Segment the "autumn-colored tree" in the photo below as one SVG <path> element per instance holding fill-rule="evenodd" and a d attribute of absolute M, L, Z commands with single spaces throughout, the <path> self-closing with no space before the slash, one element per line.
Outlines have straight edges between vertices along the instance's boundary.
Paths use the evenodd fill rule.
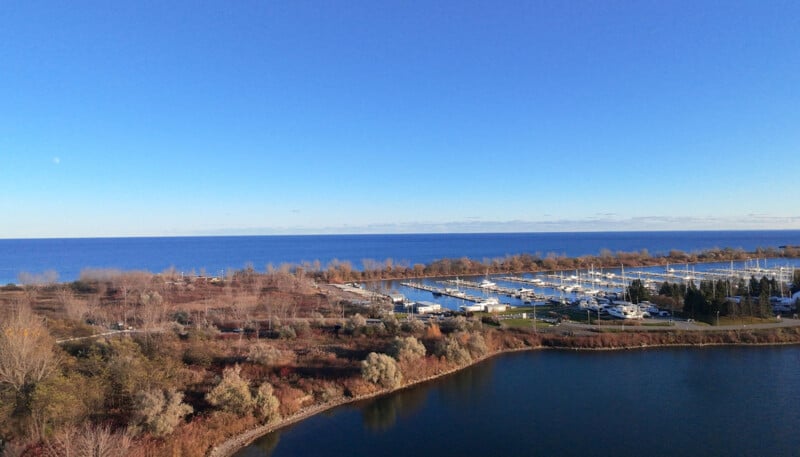
<path fill-rule="evenodd" d="M 373 352 L 368 355 L 366 360 L 362 361 L 361 368 L 363 378 L 368 381 L 382 386 L 386 388 L 393 388 L 399 386 L 402 381 L 402 374 L 396 360 L 385 354 L 380 354 Z"/>
<path fill-rule="evenodd" d="M 414 361 L 425 356 L 426 352 L 425 346 L 412 336 L 406 337 L 395 337 L 393 340 L 389 350 L 389 355 L 395 358 L 399 361 Z"/>
<path fill-rule="evenodd" d="M 0 325 L 0 385 L 5 385 L 19 392 L 39 382 L 48 376 L 57 368 L 58 358 L 53 349 L 54 342 L 40 318 L 31 312 L 27 306 L 20 306 L 6 319 Z"/>
<path fill-rule="evenodd" d="M 18 434 L 31 418 L 31 407 L 38 385 L 52 375 L 59 366 L 59 358 L 54 349 L 54 342 L 40 318 L 31 312 L 27 305 L 21 305 L 0 323 L 0 433 L 14 433 L 6 427 L 12 427 Z"/>
<path fill-rule="evenodd" d="M 241 367 L 237 365 L 225 369 L 222 378 L 217 386 L 206 395 L 206 400 L 212 405 L 224 411 L 233 413 L 242 416 L 251 413 L 255 404 L 250 390 L 248 381 L 241 377 Z"/>
<path fill-rule="evenodd" d="M 173 390 L 153 389 L 137 393 L 135 403 L 133 425 L 143 431 L 147 431 L 157 437 L 162 437 L 172 433 L 175 428 L 183 419 L 187 415 L 193 411 L 192 407 L 183 402 L 183 393 Z"/>
<path fill-rule="evenodd" d="M 265 382 L 260 385 L 256 391 L 254 397 L 254 403 L 253 412 L 256 418 L 260 420 L 261 422 L 266 423 L 280 418 L 280 411 L 279 413 L 280 402 L 274 394 L 274 390 L 271 384 Z"/>

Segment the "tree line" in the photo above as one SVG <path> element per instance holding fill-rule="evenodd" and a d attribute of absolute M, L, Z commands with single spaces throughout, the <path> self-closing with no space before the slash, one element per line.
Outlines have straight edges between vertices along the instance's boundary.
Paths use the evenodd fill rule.
<path fill-rule="evenodd" d="M 572 257 L 556 253 L 525 253 L 494 258 L 472 259 L 467 257 L 438 259 L 428 263 L 411 263 L 388 258 L 383 261 L 363 259 L 358 269 L 351 262 L 334 259 L 324 266 L 319 260 L 297 264 L 282 264 L 278 270 L 311 277 L 318 281 L 330 283 L 441 276 L 476 275 L 491 273 L 513 273 L 598 268 L 640 267 L 681 263 L 699 263 L 747 260 L 753 258 L 800 258 L 800 248 L 788 246 L 783 248 L 758 248 L 752 252 L 730 248 L 717 248 L 691 253 L 675 249 L 664 255 L 651 255 L 647 249 L 631 252 L 618 251 L 614 253 L 607 249 L 602 249 L 598 255 L 588 255 Z M 277 270 L 273 265 L 267 265 L 267 272 Z"/>
<path fill-rule="evenodd" d="M 635 303 L 651 299 L 658 304 L 680 310 L 688 317 L 708 320 L 720 316 L 735 319 L 747 317 L 766 318 L 774 316 L 770 298 L 782 296 L 781 285 L 773 278 L 751 276 L 749 280 L 741 279 L 734 281 L 726 279 L 700 281 L 699 285 L 692 281 L 684 283 L 663 282 L 655 295 L 650 292 L 641 280 L 633 280 L 626 290 L 626 296 Z M 791 292 L 800 290 L 800 270 L 794 276 Z"/>

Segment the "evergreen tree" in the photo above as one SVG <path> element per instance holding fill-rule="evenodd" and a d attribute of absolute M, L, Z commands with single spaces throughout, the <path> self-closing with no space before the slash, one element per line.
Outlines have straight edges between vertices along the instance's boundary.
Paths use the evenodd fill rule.
<path fill-rule="evenodd" d="M 684 301 L 684 311 L 690 314 L 693 318 L 698 315 L 706 314 L 707 308 L 707 302 L 702 292 L 693 285 L 691 282 L 687 289 Z"/>
<path fill-rule="evenodd" d="M 635 278 L 627 289 L 627 293 L 630 298 L 631 302 L 637 304 L 650 298 L 650 294 L 649 291 L 641 280 Z"/>
<path fill-rule="evenodd" d="M 752 296 L 748 293 L 743 296 L 742 314 L 750 317 L 754 316 L 754 312 L 752 304 Z"/>
<path fill-rule="evenodd" d="M 758 311 L 759 317 L 766 318 L 772 316 L 772 307 L 770 301 L 770 296 L 768 288 L 762 288 L 759 296 L 758 303 Z"/>
<path fill-rule="evenodd" d="M 759 281 L 754 277 L 756 276 L 751 276 L 750 280 L 749 281 L 749 295 L 754 297 L 755 296 L 759 296 L 760 294 L 760 285 Z"/>
<path fill-rule="evenodd" d="M 666 281 L 664 281 L 660 287 L 658 293 L 659 295 L 671 297 L 673 295 L 673 291 L 672 284 Z"/>

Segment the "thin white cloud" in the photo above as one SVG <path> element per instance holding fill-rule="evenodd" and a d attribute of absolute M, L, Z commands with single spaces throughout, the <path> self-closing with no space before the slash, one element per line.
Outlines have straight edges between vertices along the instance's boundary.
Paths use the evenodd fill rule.
<path fill-rule="evenodd" d="M 61 161 L 60 157 L 56 157 L 58 156 L 52 158 L 52 160 L 53 164 L 58 165 L 59 165 Z"/>
<path fill-rule="evenodd" d="M 681 230 L 741 230 L 800 229 L 800 216 L 782 216 L 748 215 L 737 217 L 692 217 L 670 216 L 646 216 L 627 218 L 601 217 L 593 216 L 585 218 L 532 221 L 521 220 L 499 221 L 487 221 L 468 219 L 460 221 L 438 222 L 420 222 L 330 226 L 322 227 L 294 226 L 237 228 L 215 230 L 204 234 L 220 235 L 299 234 L 342 234 L 439 233 L 524 232 L 581 232 L 604 231 L 658 231 Z"/>

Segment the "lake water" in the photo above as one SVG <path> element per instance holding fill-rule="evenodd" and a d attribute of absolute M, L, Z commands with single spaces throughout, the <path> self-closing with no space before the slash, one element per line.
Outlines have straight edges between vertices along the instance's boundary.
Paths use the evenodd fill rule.
<path fill-rule="evenodd" d="M 282 456 L 557 456 L 788 456 L 800 453 L 800 346 L 784 347 L 748 347 L 657 349 L 604 352 L 539 351 L 504 355 L 439 380 L 378 399 L 338 408 L 269 435 L 238 453 L 235 457 Z"/>
<path fill-rule="evenodd" d="M 240 269 L 249 263 L 261 272 L 267 264 L 296 263 L 319 260 L 323 267 L 334 259 L 351 262 L 354 268 L 361 269 L 364 258 L 381 261 L 390 258 L 399 263 L 428 263 L 436 259 L 467 257 L 480 260 L 525 253 L 546 255 L 552 253 L 569 256 L 596 255 L 603 249 L 628 252 L 648 249 L 651 254 L 667 253 L 671 248 L 691 252 L 717 247 L 741 248 L 750 251 L 758 247 L 775 247 L 783 245 L 800 245 L 800 230 L 775 231 L 708 231 L 548 233 L 454 234 L 363 235 L 199 237 L 107 238 L 65 239 L 0 239 L 0 285 L 18 281 L 19 272 L 40 273 L 50 269 L 56 271 L 61 281 L 76 280 L 84 268 L 110 268 L 159 272 L 172 267 L 180 271 L 216 275 L 231 268 Z"/>

